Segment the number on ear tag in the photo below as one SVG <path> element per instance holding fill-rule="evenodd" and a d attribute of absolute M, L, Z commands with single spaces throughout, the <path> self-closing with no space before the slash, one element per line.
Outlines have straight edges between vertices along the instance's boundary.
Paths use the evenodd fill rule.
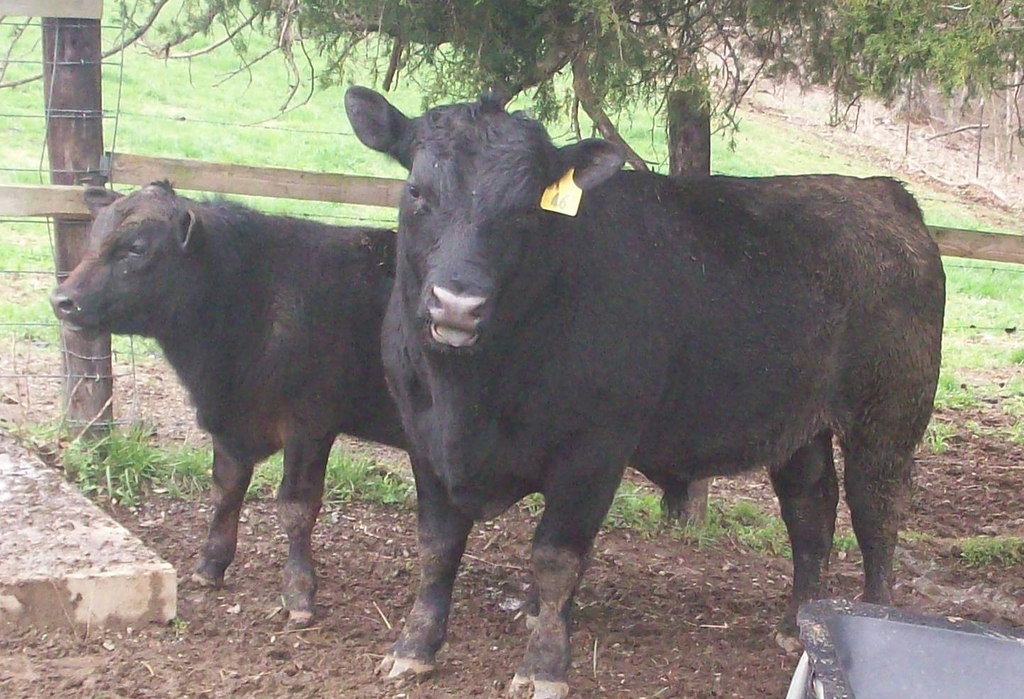
<path fill-rule="evenodd" d="M 542 209 L 568 216 L 575 216 L 578 211 L 582 196 L 583 190 L 576 185 L 573 178 L 575 168 L 570 168 L 559 180 L 551 185 L 543 192 L 540 203 Z"/>

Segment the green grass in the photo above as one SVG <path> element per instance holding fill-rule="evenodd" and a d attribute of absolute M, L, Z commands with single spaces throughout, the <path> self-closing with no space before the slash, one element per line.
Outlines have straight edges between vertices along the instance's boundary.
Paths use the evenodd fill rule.
<path fill-rule="evenodd" d="M 212 453 L 208 447 L 172 446 L 159 442 L 150 432 L 140 428 L 115 429 L 108 435 L 95 441 L 76 440 L 60 450 L 60 460 L 69 479 L 89 496 L 117 504 L 133 505 L 150 493 L 168 494 L 175 497 L 189 498 L 206 494 L 210 486 L 210 468 Z M 336 449 L 330 457 L 325 477 L 325 502 L 369 501 L 386 504 L 408 504 L 413 498 L 413 485 L 404 478 L 380 467 L 367 458 L 350 456 Z M 281 480 L 282 460 L 280 453 L 257 466 L 247 496 L 257 498 L 272 496 Z"/>
<path fill-rule="evenodd" d="M 751 502 L 727 504 L 714 501 L 710 503 L 706 522 L 702 525 L 684 525 L 666 522 L 661 510 L 661 493 L 649 486 L 624 481 L 619 488 L 604 522 L 605 528 L 630 530 L 648 537 L 669 536 L 701 546 L 709 545 L 724 537 L 730 537 L 759 552 L 788 553 L 789 549 L 785 526 L 780 517 L 763 513 Z M 535 517 L 543 511 L 543 497 L 536 493 L 525 500 L 525 507 Z"/>
<path fill-rule="evenodd" d="M 150 493 L 164 493 L 179 497 L 190 497 L 209 488 L 211 458 L 208 450 L 189 447 L 178 447 L 156 443 L 145 430 L 137 429 L 115 430 L 108 435 L 95 441 L 75 440 L 60 451 L 60 460 L 69 479 L 77 485 L 82 492 L 94 498 L 128 506 L 133 505 Z"/>
<path fill-rule="evenodd" d="M 187 633 L 190 622 L 187 621 L 179 616 L 177 616 L 171 620 L 170 625 L 176 637 L 180 638 L 184 637 Z"/>
<path fill-rule="evenodd" d="M 630 482 L 623 482 L 620 486 L 608 514 L 605 519 L 605 526 L 614 529 L 629 529 L 651 534 L 658 532 L 664 525 L 660 504 L 660 493 L 655 493 L 649 488 L 636 485 Z"/>
<path fill-rule="evenodd" d="M 1019 418 L 1007 429 L 1007 438 L 1012 442 L 1019 445 L 1024 445 L 1024 419 Z"/>
<path fill-rule="evenodd" d="M 978 400 L 965 382 L 944 367 L 940 374 L 936 392 L 935 401 L 936 407 L 950 408 L 954 409 L 968 407 L 976 405 Z"/>
<path fill-rule="evenodd" d="M 728 537 L 738 541 L 757 552 L 773 555 L 791 557 L 791 550 L 785 526 L 780 517 L 762 512 L 755 504 L 745 501 L 739 501 L 732 503 L 710 503 L 705 535 L 713 538 Z"/>
<path fill-rule="evenodd" d="M 953 424 L 936 420 L 932 420 L 927 429 L 924 439 L 925 448 L 933 454 L 944 454 L 948 449 L 948 440 L 957 433 L 957 427 Z"/>
<path fill-rule="evenodd" d="M 347 454 L 336 445 L 329 458 L 325 478 L 324 501 L 329 502 L 343 502 L 364 501 L 392 505 L 405 505 L 410 503 L 415 495 L 412 483 L 403 476 L 387 470 L 368 458 Z M 248 493 L 248 497 L 259 498 L 273 496 L 282 477 L 282 454 L 277 454 L 258 466 L 254 474 Z"/>
<path fill-rule="evenodd" d="M 627 529 L 649 538 L 669 536 L 686 544 L 701 547 L 712 546 L 724 539 L 732 540 L 763 554 L 792 556 L 785 525 L 778 515 L 765 513 L 754 503 L 747 501 L 728 503 L 715 500 L 710 500 L 706 521 L 702 524 L 680 524 L 667 522 L 661 513 L 660 492 L 647 485 L 639 485 L 624 480 L 617 492 L 603 526 L 609 529 Z M 524 499 L 522 506 L 536 518 L 543 510 L 543 498 L 537 493 Z M 847 544 L 837 539 L 837 548 L 848 549 Z"/>
<path fill-rule="evenodd" d="M 60 451 L 59 459 L 69 479 L 92 498 L 126 506 L 133 506 L 152 493 L 182 498 L 206 497 L 209 489 L 210 449 L 159 443 L 148 430 L 138 429 L 115 430 L 97 442 L 73 441 Z M 648 537 L 668 536 L 702 548 L 728 539 L 764 555 L 792 557 L 785 524 L 777 514 L 765 512 L 750 501 L 723 502 L 712 500 L 705 524 L 683 526 L 666 524 L 660 511 L 660 495 L 650 487 L 626 482 L 619 489 L 604 525 L 611 529 L 627 529 Z M 408 507 L 415 496 L 410 480 L 385 469 L 366 458 L 351 455 L 335 450 L 330 457 L 325 479 L 325 502 L 342 503 L 357 501 Z M 967 567 L 990 565 L 1010 566 L 1024 563 L 1024 539 L 1017 537 L 992 537 L 980 536 L 959 541 L 960 558 Z M 273 496 L 282 477 L 280 454 L 257 466 L 247 497 L 264 498 Z M 856 539 L 850 533 L 836 533 L 833 543 L 836 552 L 856 550 Z M 520 505 L 536 517 L 543 511 L 543 497 L 533 494 Z M 911 541 L 928 535 L 903 531 L 902 539 Z"/>
<path fill-rule="evenodd" d="M 649 487 L 624 482 L 617 493 L 604 525 L 612 529 L 627 529 L 649 536 L 671 536 L 689 544 L 704 547 L 712 545 L 724 539 L 733 540 L 757 552 L 769 555 L 791 557 L 792 553 L 785 524 L 777 514 L 764 512 L 755 504 L 748 501 L 726 502 L 710 500 L 706 521 L 699 525 L 667 524 L 661 513 L 660 494 Z M 857 542 L 852 533 L 836 533 L 833 543 L 835 551 L 849 551 L 857 548 Z M 530 509 L 535 515 L 543 509 L 543 499 L 532 495 Z"/>
<path fill-rule="evenodd" d="M 838 533 L 834 535 L 833 542 L 833 547 L 835 551 L 842 552 L 850 552 L 858 548 L 858 544 L 856 538 L 852 533 L 844 534 Z"/>
<path fill-rule="evenodd" d="M 619 487 L 603 526 L 609 529 L 627 529 L 649 538 L 669 536 L 691 545 L 702 547 L 710 546 L 724 539 L 730 539 L 761 553 L 792 556 L 785 525 L 779 516 L 762 512 L 758 506 L 748 500 L 729 503 L 710 500 L 706 521 L 701 525 L 668 523 L 661 513 L 660 492 L 646 485 L 638 485 L 625 480 Z M 524 499 L 520 505 L 536 518 L 543 512 L 544 502 L 542 495 L 534 494 Z M 836 547 L 849 548 L 845 542 Z"/>
<path fill-rule="evenodd" d="M 1024 538 L 1009 536 L 979 536 L 959 541 L 960 559 L 966 567 L 977 567 L 990 565 L 1003 566 L 1011 566 L 1024 564 Z"/>

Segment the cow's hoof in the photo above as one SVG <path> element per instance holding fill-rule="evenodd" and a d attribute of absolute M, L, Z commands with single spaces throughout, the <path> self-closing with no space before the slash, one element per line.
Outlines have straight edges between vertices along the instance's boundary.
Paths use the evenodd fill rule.
<path fill-rule="evenodd" d="M 398 657 L 387 654 L 377 668 L 377 674 L 386 674 L 386 679 L 390 681 L 400 681 L 408 679 L 424 679 L 433 673 L 436 667 L 434 663 L 415 659 Z"/>
<path fill-rule="evenodd" d="M 569 688 L 566 682 L 535 680 L 516 674 L 510 683 L 508 689 L 508 695 L 513 699 L 563 699 L 569 694 Z"/>
<path fill-rule="evenodd" d="M 216 578 L 197 570 L 191 575 L 191 581 L 202 587 L 218 588 L 222 586 L 223 582 L 223 578 Z"/>
<path fill-rule="evenodd" d="M 312 611 L 306 610 L 297 610 L 293 609 L 288 611 L 288 626 L 292 628 L 305 628 L 309 626 L 313 620 L 314 614 Z"/>
<path fill-rule="evenodd" d="M 783 631 L 778 631 L 775 636 L 776 644 L 785 651 L 792 654 L 800 654 L 803 650 L 803 646 L 799 638 Z"/>

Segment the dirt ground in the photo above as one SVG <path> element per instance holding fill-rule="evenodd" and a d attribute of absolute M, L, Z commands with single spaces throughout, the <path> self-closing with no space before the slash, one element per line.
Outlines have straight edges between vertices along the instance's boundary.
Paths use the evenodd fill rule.
<path fill-rule="evenodd" d="M 153 497 L 139 508 L 109 508 L 115 517 L 179 570 L 179 620 L 171 625 L 118 630 L 4 629 L 0 637 L 0 695 L 7 697 L 409 697 L 500 697 L 524 649 L 527 636 L 522 610 L 533 516 L 519 508 L 474 530 L 455 592 L 449 641 L 439 657 L 439 672 L 425 684 L 387 685 L 373 671 L 395 636 L 411 603 L 417 572 L 413 509 L 357 503 L 328 505 L 315 532 L 315 552 L 321 583 L 314 626 L 301 632 L 287 629 L 277 593 L 286 549 L 270 500 L 251 501 L 244 510 L 238 555 L 223 590 L 198 589 L 188 579 L 206 528 L 206 503 Z M 782 612 L 791 582 L 791 561 L 726 538 L 700 548 L 667 531 L 650 534 L 605 529 L 576 600 L 571 681 L 574 697 L 782 697 L 798 658 L 775 646 L 772 627 Z M 1002 412 L 993 407 L 967 414 L 940 414 L 954 425 L 979 424 L 992 428 L 989 435 L 957 427 L 942 454 L 920 454 L 909 531 L 900 552 L 896 602 L 901 606 L 1002 625 L 1024 626 L 1024 564 L 969 567 L 962 563 L 956 539 L 978 535 L 1020 535 L 1024 530 L 1024 448 L 997 433 Z M 763 474 L 715 483 L 712 498 L 722 501 L 749 500 L 769 512 L 777 507 Z M 857 550 L 833 555 L 828 594 L 854 600 L 862 583 Z"/>

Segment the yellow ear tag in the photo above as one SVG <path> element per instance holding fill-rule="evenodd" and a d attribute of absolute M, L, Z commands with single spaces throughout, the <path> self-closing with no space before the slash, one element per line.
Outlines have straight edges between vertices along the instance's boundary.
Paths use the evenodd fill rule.
<path fill-rule="evenodd" d="M 539 204 L 542 209 L 568 216 L 575 216 L 578 211 L 582 196 L 583 190 L 575 184 L 573 177 L 575 168 L 570 168 L 559 180 L 544 190 Z"/>

